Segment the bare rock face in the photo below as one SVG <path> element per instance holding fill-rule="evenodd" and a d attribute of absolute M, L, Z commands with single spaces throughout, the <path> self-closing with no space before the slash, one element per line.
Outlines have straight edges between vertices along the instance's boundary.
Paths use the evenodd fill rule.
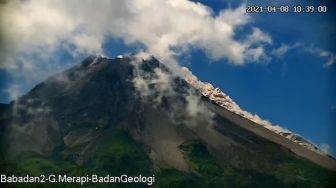
<path fill-rule="evenodd" d="M 313 144 L 308 141 L 297 134 L 293 133 L 288 130 L 277 125 L 272 125 L 269 121 L 261 119 L 258 115 L 254 115 L 248 112 L 241 109 L 238 104 L 237 104 L 227 95 L 218 88 L 215 88 L 211 83 L 205 83 L 201 81 L 195 76 L 192 73 L 187 67 L 183 67 L 182 72 L 186 81 L 194 87 L 198 89 L 203 95 L 220 106 L 243 117 L 248 119 L 274 132 L 311 150 L 323 155 L 329 155 L 321 150 Z"/>

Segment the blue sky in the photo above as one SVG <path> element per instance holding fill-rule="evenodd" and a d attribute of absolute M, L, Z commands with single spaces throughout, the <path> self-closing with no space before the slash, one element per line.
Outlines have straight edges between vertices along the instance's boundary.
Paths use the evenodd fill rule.
<path fill-rule="evenodd" d="M 335 155 L 336 139 L 334 136 L 336 131 L 336 111 L 335 107 L 336 101 L 335 85 L 336 69 L 335 65 L 328 67 L 322 67 L 326 59 L 317 56 L 306 52 L 300 48 L 290 51 L 283 57 L 279 59 L 274 59 L 267 64 L 249 64 L 242 67 L 232 66 L 226 63 L 216 62 L 206 64 L 202 63 L 192 63 L 187 66 L 202 80 L 210 82 L 222 89 L 228 94 L 244 109 L 253 113 L 257 113 L 262 117 L 269 120 L 303 136 L 316 144 L 327 143 L 331 146 L 332 152 Z M 335 22 L 336 4 L 328 1 L 300 1 L 288 1 L 284 4 L 319 5 L 328 5 L 329 11 L 327 14 L 320 14 L 316 13 L 312 14 L 283 13 L 275 14 L 254 14 L 255 24 L 272 36 L 275 45 L 288 44 L 293 44 L 298 42 L 303 43 L 308 46 L 313 46 L 335 52 L 336 36 Z M 207 3 L 216 11 L 219 7 L 228 5 L 225 2 L 217 0 L 212 2 L 202 1 L 199 2 Z M 206 57 L 200 52 L 194 52 L 190 62 L 207 61 Z M 253 4 L 259 4 L 268 5 L 271 1 L 253 1 Z M 231 3 L 232 6 L 237 3 Z"/>
<path fill-rule="evenodd" d="M 222 38 L 224 42 L 214 47 L 208 44 L 213 40 L 200 35 L 201 44 L 188 41 L 182 47 L 173 43 L 182 53 L 174 57 L 180 64 L 189 68 L 200 80 L 212 83 L 216 87 L 218 87 L 232 98 L 241 108 L 301 135 L 318 145 L 327 144 L 331 147 L 331 151 L 335 156 L 336 150 L 336 139 L 332 137 L 336 131 L 336 92 L 334 88 L 336 81 L 336 67 L 335 60 L 336 46 L 336 25 L 333 19 L 336 14 L 336 3 L 331 1 L 315 1 L 304 0 L 300 1 L 275 1 L 279 5 L 325 5 L 329 8 L 327 13 L 259 13 L 249 14 L 249 20 L 242 24 L 228 22 L 234 29 L 234 35 L 232 39 Z M 155 42 L 148 41 L 147 35 L 139 36 L 135 32 L 123 34 L 124 30 L 110 29 L 100 30 L 91 28 L 104 27 L 98 23 L 100 19 L 94 20 L 89 25 L 81 24 L 74 26 L 72 22 L 65 22 L 56 14 L 62 11 L 52 9 L 47 6 L 56 15 L 50 15 L 54 24 L 60 22 L 63 27 L 58 33 L 42 28 L 40 36 L 35 36 L 34 31 L 30 36 L 35 41 L 44 41 L 36 44 L 28 40 L 23 40 L 23 45 L 16 46 L 25 50 L 29 47 L 36 46 L 38 50 L 33 50 L 23 53 L 19 51 L 9 55 L 21 56 L 29 60 L 30 64 L 18 58 L 13 60 L 19 65 L 14 68 L 0 68 L 0 102 L 9 102 L 13 97 L 13 91 L 22 94 L 47 77 L 80 62 L 83 58 L 94 53 L 98 52 L 111 57 L 121 54 L 138 52 L 144 50 L 157 54 L 163 59 L 170 60 L 171 54 L 166 55 L 167 47 L 160 51 L 155 51 Z M 242 64 L 233 54 L 219 53 L 215 50 L 221 49 L 232 50 L 222 45 L 228 40 L 230 44 L 236 42 L 244 44 L 244 39 L 252 32 L 253 28 L 257 28 L 263 32 L 262 36 L 269 36 L 273 42 L 268 42 L 267 37 L 250 45 L 248 49 L 261 47 L 265 52 L 253 62 L 249 59 L 244 59 Z M 266 5 L 277 5 L 270 1 L 248 1 L 200 0 L 194 2 L 199 2 L 211 9 L 211 17 L 215 17 L 228 8 L 237 9 L 243 4 Z M 151 27 L 144 22 L 136 27 L 137 32 L 148 32 L 145 27 Z M 45 44 L 43 36 L 55 39 Z M 94 14 L 99 18 L 105 14 L 102 6 L 101 16 L 98 11 Z M 48 47 L 43 52 L 44 56 L 40 53 L 41 44 Z M 53 31 L 58 29 L 60 24 L 50 25 Z M 43 23 L 49 23 L 49 20 L 38 20 L 39 26 Z M 65 9 L 62 3 L 55 6 L 61 10 Z M 85 41 L 78 37 L 81 33 L 85 33 Z M 36 4 L 29 3 L 30 7 L 40 7 Z M 110 27 L 116 27 L 121 23 L 117 22 Z M 71 34 L 73 38 L 62 37 Z M 83 20 L 77 17 L 74 21 Z M 152 20 L 149 24 L 153 24 L 156 20 Z M 68 44 L 66 40 L 74 41 Z M 108 23 L 101 21 L 104 26 Z M 281 48 L 286 50 L 280 53 Z M 20 36 L 19 32 L 14 38 Z M 332 65 L 326 67 L 328 62 Z M 168 18 L 164 14 L 162 18 Z M 31 75 L 33 71 L 37 75 Z M 185 18 L 183 14 L 180 19 Z M 172 52 L 168 48 L 168 53 Z M 186 47 L 190 48 L 185 51 Z"/>

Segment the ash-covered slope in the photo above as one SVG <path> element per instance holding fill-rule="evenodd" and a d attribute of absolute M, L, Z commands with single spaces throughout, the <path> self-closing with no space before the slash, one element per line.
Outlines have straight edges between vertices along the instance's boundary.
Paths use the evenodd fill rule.
<path fill-rule="evenodd" d="M 243 117 L 248 119 L 272 131 L 309 149 L 323 155 L 329 155 L 324 151 L 323 151 L 313 144 L 308 141 L 302 137 L 292 132 L 277 125 L 272 125 L 269 121 L 261 119 L 258 115 L 254 115 L 248 112 L 241 109 L 238 104 L 237 104 L 227 95 L 218 88 L 215 88 L 211 83 L 205 83 L 201 81 L 195 76 L 192 73 L 188 68 L 184 67 L 182 69 L 183 75 L 186 81 L 194 87 L 198 89 L 203 95 L 220 106 Z"/>
<path fill-rule="evenodd" d="M 78 65 L 62 73 L 55 75 L 38 85 L 25 95 L 12 102 L 1 118 L 5 126 L 1 147 L 2 158 L 1 162 L 2 172 L 10 174 L 16 173 L 27 174 L 69 173 L 75 175 L 85 174 L 118 175 L 123 174 L 136 175 L 140 174 L 144 175 L 157 174 L 157 181 L 153 187 L 288 187 L 292 186 L 311 187 L 323 187 L 334 186 L 335 172 L 329 169 L 336 169 L 334 160 L 307 149 L 291 141 L 260 126 L 247 119 L 210 102 L 201 93 L 182 78 L 172 73 L 168 68 L 152 57 L 145 60 L 132 56 L 111 59 L 98 56 L 88 58 Z M 147 187 L 143 183 L 134 187 Z"/>

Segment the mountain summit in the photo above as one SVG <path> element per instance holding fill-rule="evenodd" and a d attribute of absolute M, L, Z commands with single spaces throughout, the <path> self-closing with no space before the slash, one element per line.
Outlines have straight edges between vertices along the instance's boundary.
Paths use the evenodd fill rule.
<path fill-rule="evenodd" d="M 183 70 L 185 78 L 174 73 L 154 57 L 144 59 L 134 56 L 119 56 L 113 59 L 100 56 L 91 56 L 75 67 L 53 76 L 39 84 L 26 94 L 10 104 L 1 115 L 1 127 L 1 170 L 8 174 L 64 174 L 83 175 L 87 174 L 114 175 L 126 174 L 131 175 L 156 175 L 157 182 L 152 187 L 335 187 L 334 183 L 336 164 L 334 159 L 315 148 L 311 149 L 308 141 L 301 142 L 286 138 L 284 133 L 275 132 L 265 125 L 261 125 L 246 113 L 239 113 L 236 104 L 221 92 L 195 79 L 189 71 Z M 131 187 L 146 187 L 146 184 L 132 184 Z"/>

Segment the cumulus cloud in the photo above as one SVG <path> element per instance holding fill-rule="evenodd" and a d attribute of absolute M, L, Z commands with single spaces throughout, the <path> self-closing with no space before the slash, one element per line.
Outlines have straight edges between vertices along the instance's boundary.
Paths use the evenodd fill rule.
<path fill-rule="evenodd" d="M 245 13 L 244 5 L 234 9 L 221 10 L 218 15 L 214 15 L 211 9 L 203 4 L 185 0 L 133 0 L 115 1 L 103 0 L 98 2 L 90 0 L 56 1 L 48 0 L 44 1 L 30 0 L 25 1 L 13 0 L 1 5 L 2 16 L 0 23 L 2 30 L 3 46 L 5 53 L 0 54 L 3 58 L 0 68 L 18 75 L 17 79 L 29 79 L 35 81 L 40 81 L 51 74 L 64 69 L 57 66 L 59 59 L 55 58 L 57 53 L 65 51 L 75 57 L 84 54 L 104 53 L 103 45 L 109 37 L 122 39 L 127 44 L 141 44 L 143 50 L 158 57 L 164 62 L 173 61 L 175 56 L 187 53 L 190 47 L 202 49 L 214 60 L 225 59 L 234 64 L 241 65 L 251 61 L 258 61 L 266 57 L 264 49 L 264 45 L 272 43 L 271 37 L 256 27 L 239 41 L 235 39 L 235 30 L 240 27 L 247 27 L 251 21 L 251 17 Z M 31 77 L 32 73 L 36 74 L 36 78 Z"/>
<path fill-rule="evenodd" d="M 52 52 L 63 45 L 75 45 L 75 52 L 84 52 L 91 53 L 102 52 L 102 45 L 107 36 L 120 37 L 128 43 L 140 43 L 144 45 L 147 51 L 163 59 L 169 58 L 175 54 L 173 47 L 182 47 L 193 45 L 208 51 L 209 55 L 217 59 L 225 58 L 234 63 L 242 64 L 247 61 L 246 52 L 252 48 L 251 44 L 272 42 L 270 37 L 257 28 L 253 28 L 253 32 L 246 37 L 247 42 L 239 42 L 234 39 L 236 27 L 248 24 L 251 19 L 245 12 L 244 6 L 234 9 L 221 10 L 218 16 L 213 16 L 211 9 L 201 4 L 185 0 L 151 0 L 101 1 L 97 3 L 93 1 L 39 1 L 32 0 L 28 1 L 10 1 L 4 8 L 4 19 L 2 24 L 5 29 L 6 38 L 12 42 L 16 51 L 25 50 L 27 54 L 36 51 Z"/>

